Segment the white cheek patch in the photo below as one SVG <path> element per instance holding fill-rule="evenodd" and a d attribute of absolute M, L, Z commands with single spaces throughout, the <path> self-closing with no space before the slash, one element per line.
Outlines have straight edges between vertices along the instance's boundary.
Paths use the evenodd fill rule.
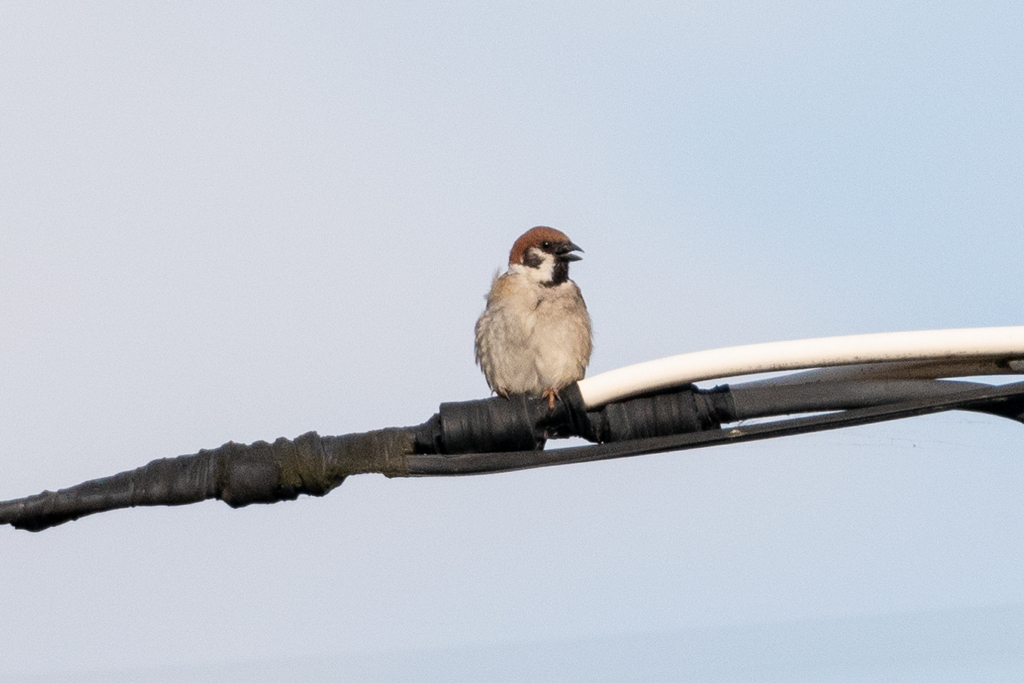
<path fill-rule="evenodd" d="M 509 268 L 509 272 L 521 273 L 525 275 L 534 282 L 543 283 L 551 282 L 554 277 L 554 271 L 556 263 L 555 257 L 552 255 L 534 248 L 530 247 L 527 251 L 524 261 L 529 262 L 531 261 L 540 263 L 533 267 L 521 264 L 512 264 Z"/>

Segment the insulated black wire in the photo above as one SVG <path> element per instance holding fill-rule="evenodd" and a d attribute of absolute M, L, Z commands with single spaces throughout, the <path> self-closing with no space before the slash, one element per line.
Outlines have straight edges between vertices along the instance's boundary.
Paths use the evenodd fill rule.
<path fill-rule="evenodd" d="M 410 455 L 407 460 L 409 476 L 450 476 L 512 471 L 553 465 L 588 462 L 758 440 L 863 425 L 957 409 L 974 410 L 1019 420 L 1024 416 L 1024 382 L 1001 386 L 972 389 L 938 397 L 934 396 L 892 404 L 847 410 L 838 413 L 759 424 L 587 446 L 548 450 L 517 451 L 498 453 L 470 453 L 450 455 L 426 454 Z"/>
<path fill-rule="evenodd" d="M 985 412 L 1021 421 L 1024 417 L 1024 382 L 996 387 L 973 388 L 949 394 L 945 385 L 928 396 L 830 414 L 748 426 L 718 427 L 736 418 L 731 394 L 726 386 L 706 391 L 687 386 L 675 392 L 628 400 L 595 413 L 586 411 L 576 391 L 566 389 L 562 407 L 551 414 L 545 401 L 530 399 L 478 401 L 445 410 L 419 427 L 386 429 L 360 434 L 321 437 L 311 432 L 297 438 L 247 444 L 228 443 L 219 448 L 185 456 L 156 460 L 140 468 L 58 490 L 0 503 L 0 523 L 37 531 L 98 512 L 142 505 L 180 505 L 216 497 L 234 507 L 293 499 L 302 494 L 323 496 L 352 474 L 381 473 L 391 477 L 477 474 L 633 456 L 820 431 L 958 409 Z M 583 433 L 610 443 L 574 448 L 542 450 L 546 437 Z M 472 453 L 463 447 L 475 443 L 493 444 L 495 452 Z M 456 436 L 455 455 L 438 448 L 449 445 L 449 436 Z M 451 433 L 445 433 L 445 412 L 452 414 Z M 798 404 L 792 397 L 783 401 L 789 410 Z M 492 439 L 492 430 L 510 436 Z M 517 442 L 532 450 L 515 450 Z"/>

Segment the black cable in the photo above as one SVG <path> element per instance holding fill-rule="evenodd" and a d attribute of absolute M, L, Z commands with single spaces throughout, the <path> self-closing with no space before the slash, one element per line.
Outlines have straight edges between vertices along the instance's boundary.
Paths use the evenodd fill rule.
<path fill-rule="evenodd" d="M 1024 382 L 995 387 L 990 386 L 878 406 L 854 409 L 825 415 L 680 434 L 553 450 L 490 453 L 438 454 L 415 454 L 406 459 L 410 476 L 450 476 L 512 471 L 554 465 L 587 462 L 773 438 L 868 424 L 958 409 L 971 410 L 1007 417 L 1019 421 L 1024 420 Z"/>
<path fill-rule="evenodd" d="M 0 503 L 0 523 L 36 531 L 102 511 L 144 505 L 180 505 L 216 497 L 235 507 L 293 499 L 302 494 L 323 496 L 352 474 L 378 472 L 390 476 L 444 476 L 508 471 L 557 464 L 585 462 L 812 432 L 956 409 L 984 412 L 1021 421 L 1024 417 L 1024 382 L 992 388 L 929 380 L 917 385 L 844 382 L 814 387 L 780 388 L 769 393 L 724 387 L 707 390 L 687 387 L 587 411 L 575 385 L 563 390 L 555 410 L 548 410 L 547 402 L 522 396 L 442 405 L 441 412 L 419 427 L 386 429 L 360 434 L 321 437 L 312 432 L 293 440 L 244 444 L 231 443 L 192 455 L 157 460 L 134 470 L 63 489 Z M 900 400 L 817 417 L 799 418 L 758 425 L 720 428 L 740 416 L 866 404 Z M 546 439 L 577 434 L 604 444 L 543 451 Z M 491 452 L 470 452 L 484 444 Z"/>
<path fill-rule="evenodd" d="M 976 382 L 913 379 L 909 380 L 859 380 L 840 382 L 811 382 L 796 384 L 767 385 L 761 381 L 730 385 L 736 420 L 850 409 L 896 403 L 917 399 L 955 395 L 971 389 L 984 389 L 992 386 Z"/>

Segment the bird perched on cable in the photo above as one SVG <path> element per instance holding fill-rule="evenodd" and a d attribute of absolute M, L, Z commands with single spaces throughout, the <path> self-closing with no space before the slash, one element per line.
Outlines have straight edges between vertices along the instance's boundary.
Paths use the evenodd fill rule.
<path fill-rule="evenodd" d="M 569 264 L 582 258 L 573 252 L 583 251 L 563 233 L 550 227 L 534 227 L 518 238 L 511 249 L 507 273 L 495 277 L 487 299 L 486 309 L 476 323 L 475 334 L 476 361 L 480 366 L 491 389 L 501 396 L 517 393 L 527 393 L 547 399 L 552 410 L 560 390 L 584 377 L 592 349 L 591 326 L 585 303 L 578 287 L 568 276 Z"/>

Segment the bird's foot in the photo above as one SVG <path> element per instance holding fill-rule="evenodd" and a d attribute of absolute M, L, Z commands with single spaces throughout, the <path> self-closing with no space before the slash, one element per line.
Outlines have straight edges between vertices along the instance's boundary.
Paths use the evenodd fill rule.
<path fill-rule="evenodd" d="M 555 402 L 558 397 L 558 390 L 554 388 L 550 388 L 543 391 L 540 398 L 547 398 L 548 400 L 550 410 L 554 410 L 555 406 Z"/>

